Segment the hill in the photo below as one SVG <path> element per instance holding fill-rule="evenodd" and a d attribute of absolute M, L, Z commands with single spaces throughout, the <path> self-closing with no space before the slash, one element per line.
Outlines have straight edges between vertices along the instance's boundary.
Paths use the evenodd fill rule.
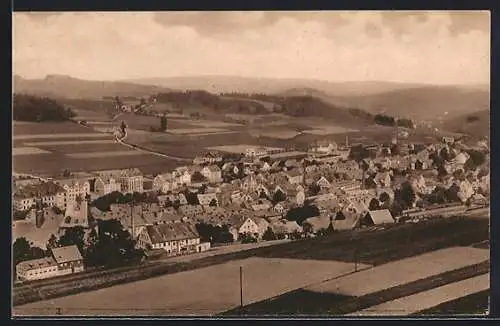
<path fill-rule="evenodd" d="M 14 94 L 13 99 L 13 120 L 18 121 L 29 121 L 34 122 L 55 121 L 57 122 L 66 121 L 75 116 L 75 114 L 72 110 L 63 108 L 65 107 L 55 100 L 47 97 L 40 97 L 23 94 Z"/>
<path fill-rule="evenodd" d="M 208 91 L 214 93 L 253 93 L 280 94 L 286 92 L 291 89 L 299 89 L 306 88 L 315 90 L 338 96 L 357 96 L 365 94 L 374 94 L 391 90 L 399 89 L 403 89 L 420 86 L 417 84 L 410 84 L 379 81 L 343 82 L 333 82 L 310 79 L 291 79 L 269 78 L 257 78 L 233 76 L 183 76 L 181 77 L 155 78 L 135 79 L 125 81 L 139 84 L 154 85 L 181 90 L 195 89 Z M 303 94 L 288 94 L 291 95 L 305 95 Z"/>
<path fill-rule="evenodd" d="M 448 119 L 444 121 L 441 128 L 448 131 L 468 134 L 475 137 L 481 138 L 486 136 L 490 136 L 490 110 L 483 110 L 481 111 L 472 112 Z"/>
<path fill-rule="evenodd" d="M 335 96 L 331 96 L 323 99 L 333 104 L 363 109 L 373 114 L 382 113 L 393 116 L 407 117 L 419 120 L 434 120 L 444 116 L 453 117 L 473 111 L 489 110 L 489 91 L 483 87 L 449 86 L 426 86 L 414 88 L 394 90 L 377 94 L 358 96 L 341 97 Z"/>
<path fill-rule="evenodd" d="M 49 75 L 42 79 L 28 79 L 18 76 L 14 76 L 13 84 L 13 88 L 16 93 L 21 93 L 42 96 L 47 96 L 57 98 L 99 99 L 103 97 L 123 96 L 146 97 L 154 93 L 166 91 L 168 90 L 161 87 L 148 85 L 136 84 L 126 82 L 104 81 L 94 81 L 84 80 L 62 75 Z"/>

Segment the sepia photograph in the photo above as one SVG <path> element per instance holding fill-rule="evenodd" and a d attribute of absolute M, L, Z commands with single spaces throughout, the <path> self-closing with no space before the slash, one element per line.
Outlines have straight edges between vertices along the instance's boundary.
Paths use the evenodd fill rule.
<path fill-rule="evenodd" d="M 56 12 L 16 11 L 12 13 L 12 318 L 184 317 L 215 318 L 321 318 L 489 316 L 490 285 L 490 11 L 442 11 L 176 11 Z"/>

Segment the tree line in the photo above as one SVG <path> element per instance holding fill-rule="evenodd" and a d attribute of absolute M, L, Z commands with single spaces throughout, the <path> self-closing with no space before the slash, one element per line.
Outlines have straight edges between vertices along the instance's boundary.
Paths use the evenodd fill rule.
<path fill-rule="evenodd" d="M 68 120 L 77 115 L 69 108 L 65 108 L 55 100 L 47 97 L 40 97 L 32 95 L 22 94 L 14 94 L 13 101 L 13 120 L 20 121 L 42 122 L 49 121 L 59 122 Z"/>

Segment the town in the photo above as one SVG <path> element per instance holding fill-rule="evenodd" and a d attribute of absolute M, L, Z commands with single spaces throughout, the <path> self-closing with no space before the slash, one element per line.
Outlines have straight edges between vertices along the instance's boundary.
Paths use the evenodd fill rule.
<path fill-rule="evenodd" d="M 238 155 L 211 151 L 195 158 L 192 165 L 180 167 L 155 176 L 142 174 L 140 169 L 112 170 L 71 173 L 63 179 L 50 179 L 32 176 L 14 175 L 14 219 L 13 223 L 14 247 L 22 241 L 41 255 L 36 260 L 18 261 L 17 281 L 51 277 L 68 273 L 67 268 L 49 269 L 56 263 L 50 263 L 44 253 L 60 249 L 58 245 L 78 246 L 79 252 L 73 253 L 74 261 L 81 261 L 99 227 L 108 221 L 117 221 L 128 239 L 134 242 L 134 249 L 170 256 L 201 252 L 222 244 L 259 242 L 280 239 L 296 240 L 304 237 L 335 236 L 335 232 L 395 223 L 415 223 L 423 219 L 464 214 L 468 211 L 489 206 L 489 150 L 485 141 L 471 147 L 449 136 L 430 144 L 399 143 L 396 136 L 390 144 L 359 145 L 349 144 L 347 136 L 345 144 L 323 141 L 312 143 L 308 152 L 250 147 Z M 83 268 L 75 268 L 73 272 L 81 272 Z"/>

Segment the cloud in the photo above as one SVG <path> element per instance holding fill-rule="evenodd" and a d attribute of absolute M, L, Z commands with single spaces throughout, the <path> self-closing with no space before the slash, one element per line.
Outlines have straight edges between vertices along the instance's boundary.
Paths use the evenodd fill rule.
<path fill-rule="evenodd" d="M 65 74 L 88 79 L 116 79 L 186 75 L 213 74 L 287 78 L 309 78 L 340 81 L 373 79 L 393 81 L 439 83 L 472 82 L 487 82 L 489 78 L 489 31 L 485 29 L 484 22 L 470 16 L 452 18 L 446 13 L 428 13 L 424 16 L 397 15 L 384 18 L 380 12 L 216 12 L 175 12 L 165 13 L 149 12 L 65 13 L 49 14 L 46 19 L 34 18 L 32 13 L 13 13 L 13 67 L 15 72 L 26 77 L 42 77 L 47 74 Z M 469 21 L 457 30 L 454 23 Z"/>

